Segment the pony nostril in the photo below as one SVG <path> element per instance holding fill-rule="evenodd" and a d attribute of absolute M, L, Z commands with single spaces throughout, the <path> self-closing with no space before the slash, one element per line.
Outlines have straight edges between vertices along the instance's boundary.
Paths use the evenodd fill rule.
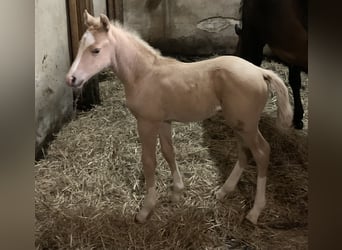
<path fill-rule="evenodd" d="M 75 76 L 71 76 L 71 82 L 74 84 L 76 81 L 76 77 Z"/>

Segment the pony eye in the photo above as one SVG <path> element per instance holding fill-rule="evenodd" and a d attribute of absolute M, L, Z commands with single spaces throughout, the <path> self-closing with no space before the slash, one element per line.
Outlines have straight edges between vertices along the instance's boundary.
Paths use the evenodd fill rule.
<path fill-rule="evenodd" d="M 100 51 L 100 49 L 98 48 L 96 48 L 91 51 L 93 54 L 98 54 Z"/>

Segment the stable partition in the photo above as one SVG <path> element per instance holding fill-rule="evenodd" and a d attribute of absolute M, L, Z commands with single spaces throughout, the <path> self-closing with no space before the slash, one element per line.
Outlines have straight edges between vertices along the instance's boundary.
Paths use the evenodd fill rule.
<path fill-rule="evenodd" d="M 45 141 L 51 134 L 59 129 L 64 122 L 70 118 L 72 112 L 73 96 L 72 89 L 65 84 L 65 75 L 70 65 L 68 31 L 68 25 L 66 7 L 66 2 L 58 0 L 40 1 L 36 0 L 35 3 L 35 128 L 36 138 L 35 143 L 36 155 L 40 150 Z"/>

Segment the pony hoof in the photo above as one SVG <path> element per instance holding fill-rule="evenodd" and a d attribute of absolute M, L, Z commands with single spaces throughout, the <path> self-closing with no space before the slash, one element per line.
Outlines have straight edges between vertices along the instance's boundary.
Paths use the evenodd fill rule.
<path fill-rule="evenodd" d="M 252 224 L 257 225 L 258 217 L 259 216 L 253 213 L 249 212 L 245 218 L 252 223 Z"/>
<path fill-rule="evenodd" d="M 179 202 L 179 201 L 181 197 L 181 196 L 182 195 L 178 194 L 173 193 L 172 195 L 171 193 L 170 200 L 172 203 L 176 203 Z"/>
<path fill-rule="evenodd" d="M 226 195 L 226 193 L 220 189 L 221 190 L 218 190 L 215 194 L 216 199 L 220 201 L 222 201 Z"/>
<path fill-rule="evenodd" d="M 144 224 L 146 222 L 146 218 L 141 218 L 143 217 L 139 216 L 139 214 L 137 214 L 134 219 L 135 222 L 137 223 Z"/>
<path fill-rule="evenodd" d="M 135 222 L 142 224 L 144 224 L 147 220 L 150 217 L 151 213 L 147 213 L 144 211 L 140 211 L 135 217 Z"/>

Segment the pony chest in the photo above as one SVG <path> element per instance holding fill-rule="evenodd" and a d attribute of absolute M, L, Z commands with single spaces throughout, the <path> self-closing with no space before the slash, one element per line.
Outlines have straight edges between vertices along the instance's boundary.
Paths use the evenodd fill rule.
<path fill-rule="evenodd" d="M 135 117 L 141 117 L 149 119 L 157 120 L 162 119 L 163 113 L 162 115 L 162 111 L 160 107 L 160 103 L 158 103 L 158 98 L 154 97 L 155 96 L 139 95 L 135 95 L 127 97 L 126 98 L 126 106 Z"/>

